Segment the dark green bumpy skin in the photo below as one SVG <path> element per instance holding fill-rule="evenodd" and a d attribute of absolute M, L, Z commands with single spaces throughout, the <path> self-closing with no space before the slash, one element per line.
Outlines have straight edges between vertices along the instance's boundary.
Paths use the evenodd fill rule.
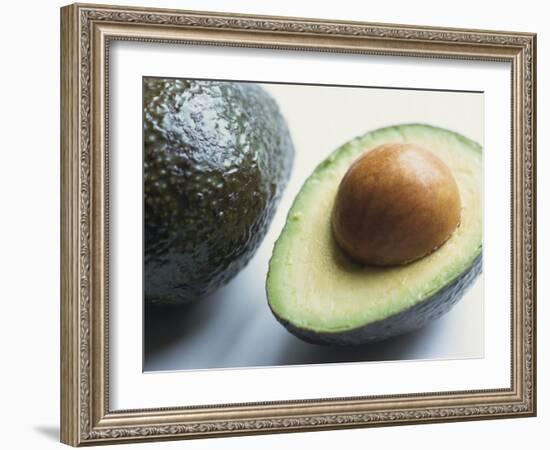
<path fill-rule="evenodd" d="M 144 290 L 146 303 L 183 303 L 200 299 L 225 284 L 247 264 L 264 237 L 290 174 L 294 156 L 294 150 L 289 131 L 276 103 L 259 85 L 248 83 L 171 79 L 145 78 L 143 83 L 144 107 L 143 125 L 144 136 Z"/>
<path fill-rule="evenodd" d="M 328 345 L 357 345 L 384 340 L 391 337 L 401 335 L 421 328 L 433 320 L 447 313 L 461 298 L 482 271 L 482 255 L 479 255 L 468 269 L 457 277 L 453 281 L 425 300 L 402 312 L 386 319 L 353 329 L 331 333 L 326 332 L 320 333 L 315 331 L 297 327 L 274 314 L 278 321 L 282 324 L 292 333 L 304 341 L 315 344 Z"/>

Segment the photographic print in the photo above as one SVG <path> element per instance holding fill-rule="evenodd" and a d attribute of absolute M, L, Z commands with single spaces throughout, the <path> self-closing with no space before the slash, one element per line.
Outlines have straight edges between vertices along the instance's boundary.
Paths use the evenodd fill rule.
<path fill-rule="evenodd" d="M 143 77 L 143 235 L 144 371 L 157 371 L 426 359 L 481 358 L 484 352 L 482 250 L 483 92 L 432 90 L 179 78 Z"/>
<path fill-rule="evenodd" d="M 61 441 L 74 446 L 520 417 L 536 415 L 536 101 L 536 35 L 532 33 L 245 15 L 239 14 L 74 4 L 61 9 Z"/>

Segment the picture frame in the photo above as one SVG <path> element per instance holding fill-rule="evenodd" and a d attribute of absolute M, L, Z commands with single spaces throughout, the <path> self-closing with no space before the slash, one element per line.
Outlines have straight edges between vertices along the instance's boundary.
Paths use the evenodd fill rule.
<path fill-rule="evenodd" d="M 531 33 L 442 28 L 204 12 L 76 4 L 61 8 L 61 441 L 73 446 L 287 432 L 534 416 L 536 411 L 536 35 Z M 434 60 L 462 61 L 471 64 L 482 61 L 506 63 L 510 68 L 510 184 L 495 191 L 510 190 L 510 268 L 509 329 L 510 333 L 509 386 L 479 389 L 413 392 L 376 395 L 331 396 L 322 398 L 242 401 L 203 405 L 189 404 L 132 409 L 112 409 L 111 375 L 109 286 L 112 281 L 109 260 L 111 251 L 109 186 L 112 182 L 109 161 L 109 94 L 110 45 L 118 41 L 152 43 L 167 45 L 204 45 L 223 48 L 259 49 L 267 52 L 288 51 L 327 54 L 379 55 L 389 57 L 411 57 L 417 61 Z"/>

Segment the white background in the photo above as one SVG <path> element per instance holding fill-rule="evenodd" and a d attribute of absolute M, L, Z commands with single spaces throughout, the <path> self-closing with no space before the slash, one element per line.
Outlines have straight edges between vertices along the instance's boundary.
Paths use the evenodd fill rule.
<path fill-rule="evenodd" d="M 0 183 L 3 203 L 1 232 L 2 298 L 4 306 L 0 335 L 2 342 L 2 378 L 1 387 L 3 430 L 3 448 L 59 448 L 57 441 L 59 409 L 59 302 L 59 147 L 59 91 L 59 2 L 39 2 L 11 3 L 3 8 L 2 47 L 3 53 L 1 126 L 3 159 L 0 165 Z M 539 31 L 539 124 L 549 122 L 548 89 L 544 82 L 550 75 L 550 67 L 546 59 L 548 34 L 543 31 L 548 15 L 543 9 L 544 2 L 494 2 L 464 1 L 460 3 L 394 1 L 369 3 L 342 0 L 323 4 L 277 0 L 267 2 L 210 0 L 146 2 L 135 0 L 134 5 L 234 11 L 256 13 L 481 28 Z M 403 445 L 428 449 L 478 447 L 485 445 L 506 449 L 519 448 L 542 448 L 550 423 L 548 408 L 550 398 L 547 381 L 549 331 L 545 326 L 539 326 L 539 417 L 535 418 L 328 432 L 150 444 L 141 444 L 146 448 L 230 449 L 331 447 L 345 445 L 350 448 L 380 447 L 391 448 Z M 539 131 L 539 175 L 548 164 L 548 155 L 543 150 L 549 143 L 542 125 Z M 539 289 L 539 322 L 544 324 L 550 310 L 545 302 L 546 288 L 542 283 Z M 541 206 L 538 217 L 538 230 L 548 229 L 548 213 Z M 540 255 L 546 253 L 548 244 L 543 233 L 538 242 Z M 550 187 L 541 175 L 539 187 L 539 199 Z M 539 279 L 543 280 L 547 265 L 539 258 Z"/>

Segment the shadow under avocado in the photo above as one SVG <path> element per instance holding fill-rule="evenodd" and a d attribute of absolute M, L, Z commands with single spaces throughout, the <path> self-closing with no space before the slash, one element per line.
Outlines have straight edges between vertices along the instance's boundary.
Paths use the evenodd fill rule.
<path fill-rule="evenodd" d="M 145 304 L 144 313 L 143 366 L 143 371 L 215 368 L 208 361 L 221 360 L 227 351 L 227 347 L 237 340 L 239 335 L 246 330 L 245 324 L 254 312 L 245 308 L 234 308 L 239 310 L 239 322 L 244 326 L 232 327 L 223 327 L 218 324 L 224 321 L 225 309 L 230 307 L 230 299 L 235 296 L 233 283 L 229 283 L 212 294 L 196 301 L 178 305 L 170 304 L 155 305 Z"/>
<path fill-rule="evenodd" d="M 155 354 L 162 351 L 174 342 L 192 334 L 196 328 L 196 324 L 208 319 L 208 312 L 203 308 L 199 308 L 199 302 L 177 305 L 155 305 L 145 304 L 144 311 L 144 337 L 143 341 L 144 361 L 144 369 L 146 369 L 147 361 Z"/>
<path fill-rule="evenodd" d="M 432 333 L 431 324 L 421 329 L 399 336 L 394 337 L 378 342 L 352 346 L 332 346 L 307 343 L 289 334 L 288 339 L 282 347 L 274 365 L 290 365 L 336 363 L 402 360 L 408 360 L 412 350 L 422 344 Z"/>

